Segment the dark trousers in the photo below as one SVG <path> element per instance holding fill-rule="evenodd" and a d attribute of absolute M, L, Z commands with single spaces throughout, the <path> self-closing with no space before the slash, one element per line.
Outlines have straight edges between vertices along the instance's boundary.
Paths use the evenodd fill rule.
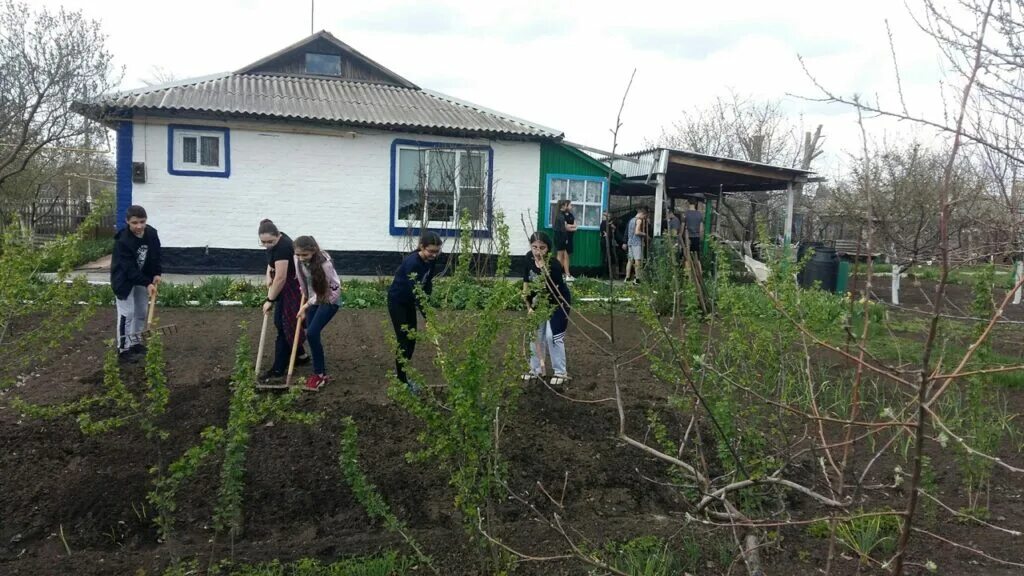
<path fill-rule="evenodd" d="M 297 323 L 296 315 L 300 306 L 300 294 L 297 281 L 291 279 L 285 286 L 278 298 L 278 303 L 273 307 L 274 323 L 277 333 L 275 344 L 275 353 L 273 365 L 271 370 L 276 374 L 283 374 L 287 369 L 291 351 L 292 341 L 295 336 Z M 300 329 L 298 333 L 299 341 L 298 356 L 304 356 L 303 342 L 305 338 L 305 331 Z"/>
<path fill-rule="evenodd" d="M 310 347 L 314 373 L 322 375 L 326 374 L 325 360 L 321 337 L 322 330 L 337 312 L 340 307 L 336 304 L 309 305 L 305 312 L 306 330 L 306 337 Z"/>
<path fill-rule="evenodd" d="M 408 331 L 417 329 L 417 311 L 414 303 L 402 303 L 394 302 L 389 299 L 388 304 L 388 309 L 398 344 L 400 356 L 396 358 L 396 373 L 399 380 L 404 383 L 408 382 L 403 365 L 403 359 L 407 362 L 412 358 L 415 348 L 416 341 L 409 336 Z"/>
<path fill-rule="evenodd" d="M 619 246 L 614 242 L 602 237 L 600 246 L 601 250 L 602 276 L 609 273 L 610 268 L 611 277 L 614 278 L 618 277 L 620 259 L 619 254 Z"/>

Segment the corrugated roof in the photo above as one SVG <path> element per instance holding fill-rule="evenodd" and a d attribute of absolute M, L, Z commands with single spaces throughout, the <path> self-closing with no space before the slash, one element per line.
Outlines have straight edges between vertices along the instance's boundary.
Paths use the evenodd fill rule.
<path fill-rule="evenodd" d="M 788 179 L 814 174 L 812 171 L 786 167 L 732 158 L 715 156 L 676 148 L 661 148 L 655 147 L 622 155 L 635 158 L 639 161 L 634 163 L 616 159 L 613 164 L 614 169 L 622 173 L 629 178 L 646 177 L 656 171 L 661 151 L 665 150 L 674 156 L 704 160 L 721 164 L 725 166 L 739 166 L 759 169 L 771 172 L 777 172 L 782 177 Z"/>
<path fill-rule="evenodd" d="M 285 119 L 440 133 L 462 133 L 523 138 L 561 139 L 561 132 L 425 90 L 331 78 L 229 73 L 216 77 L 208 77 L 161 86 L 148 87 L 107 96 L 93 103 L 77 103 L 81 113 L 100 120 L 133 112 L 189 112 L 246 117 Z"/>

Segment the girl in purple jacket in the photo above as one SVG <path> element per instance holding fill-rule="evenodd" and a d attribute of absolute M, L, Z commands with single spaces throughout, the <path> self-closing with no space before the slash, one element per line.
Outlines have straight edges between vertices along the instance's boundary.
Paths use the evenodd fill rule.
<path fill-rule="evenodd" d="M 329 254 L 322 250 L 312 236 L 300 236 L 294 240 L 295 261 L 300 288 L 307 301 L 298 312 L 299 319 L 306 318 L 306 334 L 313 360 L 313 374 L 309 376 L 305 384 L 305 390 L 318 391 L 329 379 L 326 373 L 324 354 L 321 338 L 321 331 L 337 312 L 341 303 L 340 297 L 341 283 Z"/>

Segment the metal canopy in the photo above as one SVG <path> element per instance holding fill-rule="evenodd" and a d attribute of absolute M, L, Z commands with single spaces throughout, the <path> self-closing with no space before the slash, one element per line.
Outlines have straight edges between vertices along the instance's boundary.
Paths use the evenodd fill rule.
<path fill-rule="evenodd" d="M 720 198 L 730 193 L 761 191 L 787 190 L 787 200 L 784 244 L 788 246 L 790 241 L 794 207 L 794 185 L 821 180 L 813 177 L 813 172 L 669 148 L 654 148 L 624 155 L 631 160 L 613 159 L 613 168 L 626 177 L 610 193 L 622 196 L 654 196 L 654 234 L 659 236 L 665 199 L 692 198 Z M 709 202 L 705 207 L 705 227 L 710 227 L 711 207 Z"/>
<path fill-rule="evenodd" d="M 659 174 L 664 174 L 666 196 L 670 198 L 682 198 L 698 196 L 717 196 L 723 194 L 742 192 L 786 190 L 791 184 L 815 181 L 813 172 L 729 158 L 712 156 L 684 150 L 665 148 L 655 148 L 623 155 L 637 161 L 615 160 L 614 168 L 625 176 L 618 190 L 612 190 L 613 194 L 630 196 L 655 194 Z"/>

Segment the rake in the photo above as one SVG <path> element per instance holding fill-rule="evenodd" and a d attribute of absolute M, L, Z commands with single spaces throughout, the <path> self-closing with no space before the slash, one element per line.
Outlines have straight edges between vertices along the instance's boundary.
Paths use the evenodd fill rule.
<path fill-rule="evenodd" d="M 165 326 L 153 327 L 155 318 L 156 300 L 156 292 L 149 297 L 149 306 L 145 330 L 126 336 L 131 343 L 141 344 L 145 339 L 149 338 L 158 333 L 162 335 L 168 335 L 175 334 L 179 331 L 175 323 Z"/>

